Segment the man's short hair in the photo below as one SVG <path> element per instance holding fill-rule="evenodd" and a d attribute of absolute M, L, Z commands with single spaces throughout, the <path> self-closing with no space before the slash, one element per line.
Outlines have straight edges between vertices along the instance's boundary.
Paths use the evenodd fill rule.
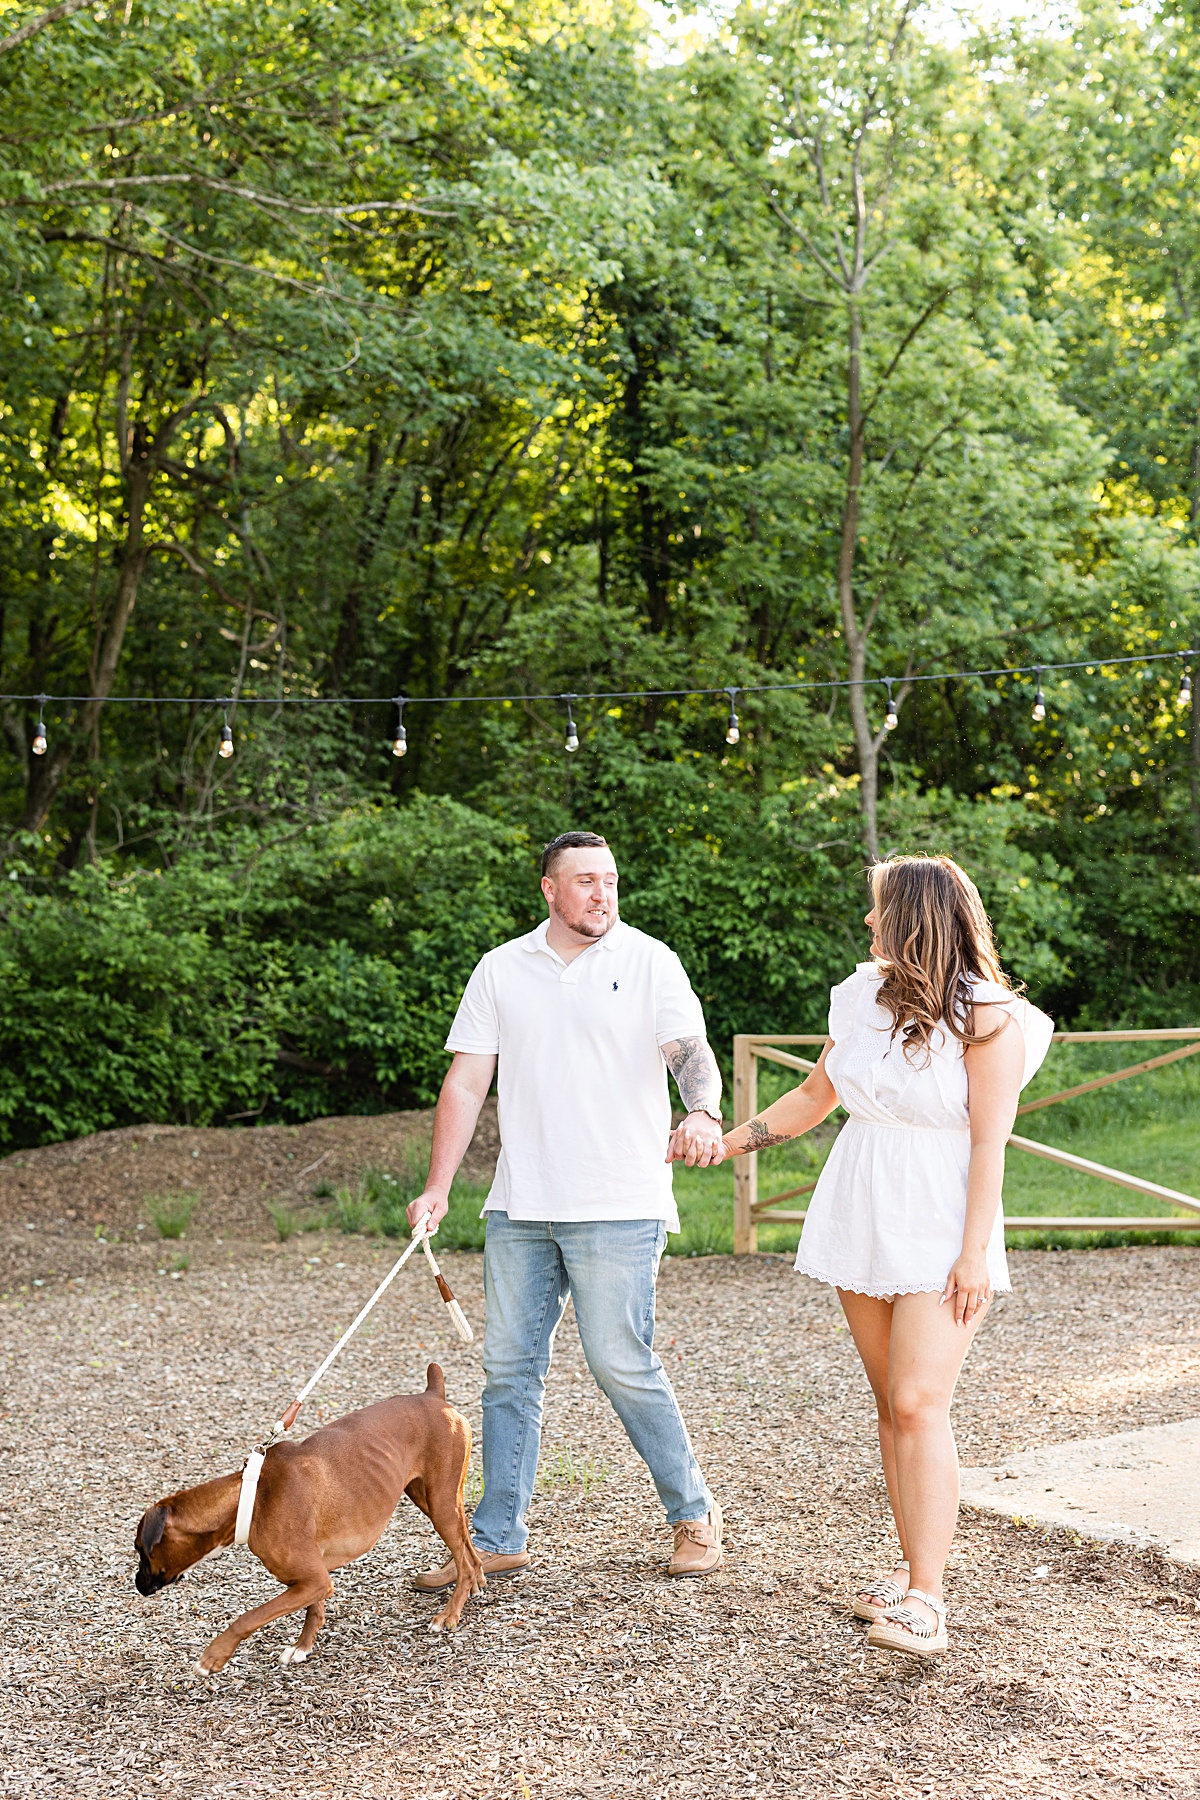
<path fill-rule="evenodd" d="M 543 877 L 553 877 L 554 871 L 562 854 L 573 849 L 607 848 L 607 840 L 598 834 L 585 831 L 571 831 L 559 835 L 544 847 L 541 860 L 541 872 Z"/>

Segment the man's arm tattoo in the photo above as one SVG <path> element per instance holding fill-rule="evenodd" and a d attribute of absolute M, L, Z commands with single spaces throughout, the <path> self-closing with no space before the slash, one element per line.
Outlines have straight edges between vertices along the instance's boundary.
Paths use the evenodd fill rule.
<path fill-rule="evenodd" d="M 789 1135 L 773 1133 L 762 1118 L 756 1117 L 748 1122 L 747 1128 L 749 1141 L 746 1148 L 756 1151 L 777 1145 L 789 1141 Z"/>
<path fill-rule="evenodd" d="M 706 1110 L 719 1114 L 722 1088 L 720 1072 L 710 1047 L 704 1037 L 684 1037 L 664 1049 L 669 1069 L 674 1077 L 683 1103 L 687 1111 Z"/>

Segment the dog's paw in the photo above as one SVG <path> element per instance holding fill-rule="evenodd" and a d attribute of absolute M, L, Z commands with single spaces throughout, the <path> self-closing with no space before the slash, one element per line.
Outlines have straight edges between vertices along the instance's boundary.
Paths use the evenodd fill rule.
<path fill-rule="evenodd" d="M 441 1635 L 446 1630 L 443 1622 L 440 1618 L 436 1618 L 429 1623 L 427 1628 L 429 1632 L 437 1635 Z"/>
<path fill-rule="evenodd" d="M 218 1671 L 208 1667 L 202 1660 L 197 1660 L 192 1664 L 193 1671 L 198 1677 L 207 1678 L 214 1676 Z"/>
<path fill-rule="evenodd" d="M 285 1648 L 280 1655 L 280 1663 L 285 1666 L 304 1662 L 311 1654 L 310 1650 L 302 1648 L 296 1644 Z"/>

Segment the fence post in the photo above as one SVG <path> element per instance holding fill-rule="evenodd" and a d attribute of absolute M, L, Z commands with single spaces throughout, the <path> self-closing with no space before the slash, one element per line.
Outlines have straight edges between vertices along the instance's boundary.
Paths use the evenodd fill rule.
<path fill-rule="evenodd" d="M 752 1208 L 757 1198 L 757 1154 L 752 1152 L 736 1159 L 734 1166 L 734 1254 L 753 1254 L 757 1248 L 757 1229 Z M 750 1035 L 738 1034 L 734 1038 L 734 1066 L 733 1121 L 735 1126 L 752 1118 L 757 1110 L 757 1060 L 753 1052 Z"/>

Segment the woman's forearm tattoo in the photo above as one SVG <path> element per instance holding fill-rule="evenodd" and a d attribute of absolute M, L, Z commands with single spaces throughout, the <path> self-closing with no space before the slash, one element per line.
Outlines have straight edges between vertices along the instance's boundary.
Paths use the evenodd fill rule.
<path fill-rule="evenodd" d="M 680 1039 L 664 1052 L 670 1070 L 676 1082 L 683 1104 L 687 1111 L 706 1110 L 719 1114 L 722 1087 L 720 1072 L 711 1048 L 704 1037 L 686 1037 Z"/>
<path fill-rule="evenodd" d="M 746 1148 L 756 1151 L 777 1145 L 789 1141 L 789 1134 L 779 1134 L 772 1131 L 762 1118 L 756 1117 L 748 1122 L 747 1127 L 749 1141 Z"/>

